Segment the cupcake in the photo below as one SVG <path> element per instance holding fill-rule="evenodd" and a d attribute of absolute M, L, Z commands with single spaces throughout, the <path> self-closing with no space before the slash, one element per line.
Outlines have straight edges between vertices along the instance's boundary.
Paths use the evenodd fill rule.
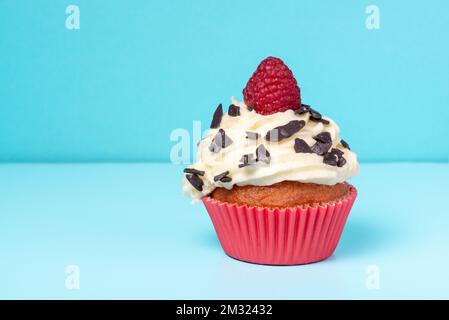
<path fill-rule="evenodd" d="M 221 104 L 215 110 L 207 136 L 199 142 L 196 162 L 184 170 L 183 192 L 195 201 L 202 200 L 209 214 L 223 249 L 229 256 L 247 262 L 275 265 L 290 265 L 311 263 L 322 260 L 332 255 L 337 245 L 350 210 L 357 195 L 356 188 L 345 181 L 358 173 L 359 167 L 356 154 L 350 150 L 349 146 L 340 136 L 339 128 L 333 120 L 322 115 L 309 105 L 302 104 L 300 90 L 291 70 L 279 58 L 269 57 L 261 62 L 243 90 L 244 101 L 237 101 L 233 97 L 226 113 Z"/>

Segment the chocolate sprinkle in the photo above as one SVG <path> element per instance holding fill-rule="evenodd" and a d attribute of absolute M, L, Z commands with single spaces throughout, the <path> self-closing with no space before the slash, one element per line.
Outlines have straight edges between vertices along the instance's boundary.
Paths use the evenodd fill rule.
<path fill-rule="evenodd" d="M 256 161 L 259 162 L 270 163 L 271 157 L 269 151 L 265 148 L 266 147 L 262 144 L 258 146 L 256 150 Z"/>
<path fill-rule="evenodd" d="M 265 137 L 266 140 L 274 142 L 277 142 L 290 137 L 297 132 L 302 129 L 305 125 L 305 121 L 301 120 L 294 120 L 282 126 L 275 127 L 275 128 L 268 131 Z"/>
<path fill-rule="evenodd" d="M 296 153 L 313 153 L 313 152 L 309 145 L 302 139 L 296 138 L 295 140 L 294 149 Z"/>
<path fill-rule="evenodd" d="M 213 139 L 211 144 L 209 148 L 210 151 L 215 153 L 219 152 L 222 148 L 226 148 L 227 147 L 233 143 L 232 139 L 230 138 L 226 135 L 224 130 L 220 128 L 218 132 Z"/>
<path fill-rule="evenodd" d="M 184 171 L 184 173 L 195 174 L 200 176 L 204 176 L 205 172 L 206 171 L 202 171 L 192 168 L 185 168 Z"/>
<path fill-rule="evenodd" d="M 249 111 L 253 111 L 254 109 L 255 108 L 251 105 L 248 105 L 247 108 Z"/>
<path fill-rule="evenodd" d="M 254 159 L 254 155 L 252 154 L 244 154 L 240 160 L 241 164 L 239 164 L 239 168 L 242 168 L 256 163 L 256 159 Z"/>
<path fill-rule="evenodd" d="M 202 190 L 203 192 L 203 182 L 199 177 L 198 175 L 194 174 L 188 174 L 187 173 L 186 178 L 195 189 L 201 192 Z"/>
<path fill-rule="evenodd" d="M 346 149 L 351 150 L 348 144 L 345 140 L 341 139 L 340 143 L 341 143 L 343 147 L 348 148 Z"/>
<path fill-rule="evenodd" d="M 218 128 L 220 125 L 223 114 L 222 104 L 219 104 L 215 111 L 213 115 L 212 121 L 210 127 L 211 128 Z"/>
<path fill-rule="evenodd" d="M 240 107 L 233 105 L 232 103 L 229 107 L 228 111 L 228 115 L 232 117 L 240 116 Z"/>
<path fill-rule="evenodd" d="M 314 137 L 312 138 L 315 139 L 315 140 L 323 143 L 327 143 L 332 142 L 332 140 L 331 136 L 329 132 L 323 132 Z"/>
<path fill-rule="evenodd" d="M 224 182 L 228 182 L 232 181 L 232 178 L 228 177 L 229 171 L 226 171 L 220 174 L 215 176 L 214 179 L 215 182 L 219 181 Z"/>
<path fill-rule="evenodd" d="M 252 140 L 258 140 L 259 138 L 259 134 L 254 132 L 246 131 L 246 138 Z"/>

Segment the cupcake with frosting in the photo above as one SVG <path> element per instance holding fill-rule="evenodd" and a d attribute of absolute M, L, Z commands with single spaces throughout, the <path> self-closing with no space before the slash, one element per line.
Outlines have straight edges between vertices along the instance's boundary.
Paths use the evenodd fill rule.
<path fill-rule="evenodd" d="M 229 256 L 248 262 L 278 265 L 304 264 L 322 260 L 332 255 L 337 245 L 350 210 L 357 194 L 356 188 L 345 181 L 359 173 L 359 167 L 356 155 L 341 137 L 339 128 L 333 120 L 321 114 L 312 107 L 301 103 L 300 89 L 290 69 L 278 58 L 270 57 L 261 62 L 243 90 L 244 101 L 238 101 L 233 98 L 225 113 L 221 104 L 215 110 L 208 135 L 198 144 L 197 162 L 184 170 L 183 192 L 195 201 L 202 200 L 210 216 L 223 249 Z"/>

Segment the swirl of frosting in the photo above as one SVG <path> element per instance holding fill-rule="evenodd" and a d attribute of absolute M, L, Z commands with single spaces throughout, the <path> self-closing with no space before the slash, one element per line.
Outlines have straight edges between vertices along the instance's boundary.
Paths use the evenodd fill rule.
<path fill-rule="evenodd" d="M 261 115 L 248 109 L 244 102 L 239 102 L 232 98 L 232 105 L 239 107 L 240 114 L 232 116 L 226 113 L 222 116 L 219 128 L 211 129 L 208 134 L 198 145 L 197 160 L 190 168 L 201 173 L 197 174 L 187 173 L 183 178 L 183 190 L 184 194 L 196 200 L 211 193 L 215 188 L 220 187 L 230 189 L 235 185 L 241 186 L 246 185 L 265 186 L 284 181 L 293 181 L 331 185 L 345 181 L 358 173 L 359 167 L 356 154 L 342 144 L 339 134 L 339 128 L 333 120 L 323 116 L 324 121 L 312 121 L 310 113 L 306 112 L 299 114 L 292 110 L 266 115 Z M 315 147 L 324 133 L 324 137 L 330 135 L 331 141 L 327 142 L 324 153 L 320 154 Z M 298 139 L 306 149 L 310 146 L 313 151 L 295 150 L 295 143 Z M 279 139 L 273 139 L 266 134 L 279 127 Z M 280 129 L 293 121 L 293 131 L 289 132 L 289 128 Z M 336 163 L 341 157 L 343 162 Z"/>

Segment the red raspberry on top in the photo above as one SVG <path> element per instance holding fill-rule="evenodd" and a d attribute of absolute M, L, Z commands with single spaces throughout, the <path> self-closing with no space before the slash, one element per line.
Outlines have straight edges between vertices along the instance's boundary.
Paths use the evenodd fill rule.
<path fill-rule="evenodd" d="M 247 106 L 254 109 L 258 114 L 267 115 L 285 111 L 289 109 L 295 110 L 301 106 L 300 90 L 291 70 L 287 67 L 281 59 L 273 57 L 268 57 L 260 63 L 256 70 L 251 77 L 243 91 L 244 100 Z"/>

